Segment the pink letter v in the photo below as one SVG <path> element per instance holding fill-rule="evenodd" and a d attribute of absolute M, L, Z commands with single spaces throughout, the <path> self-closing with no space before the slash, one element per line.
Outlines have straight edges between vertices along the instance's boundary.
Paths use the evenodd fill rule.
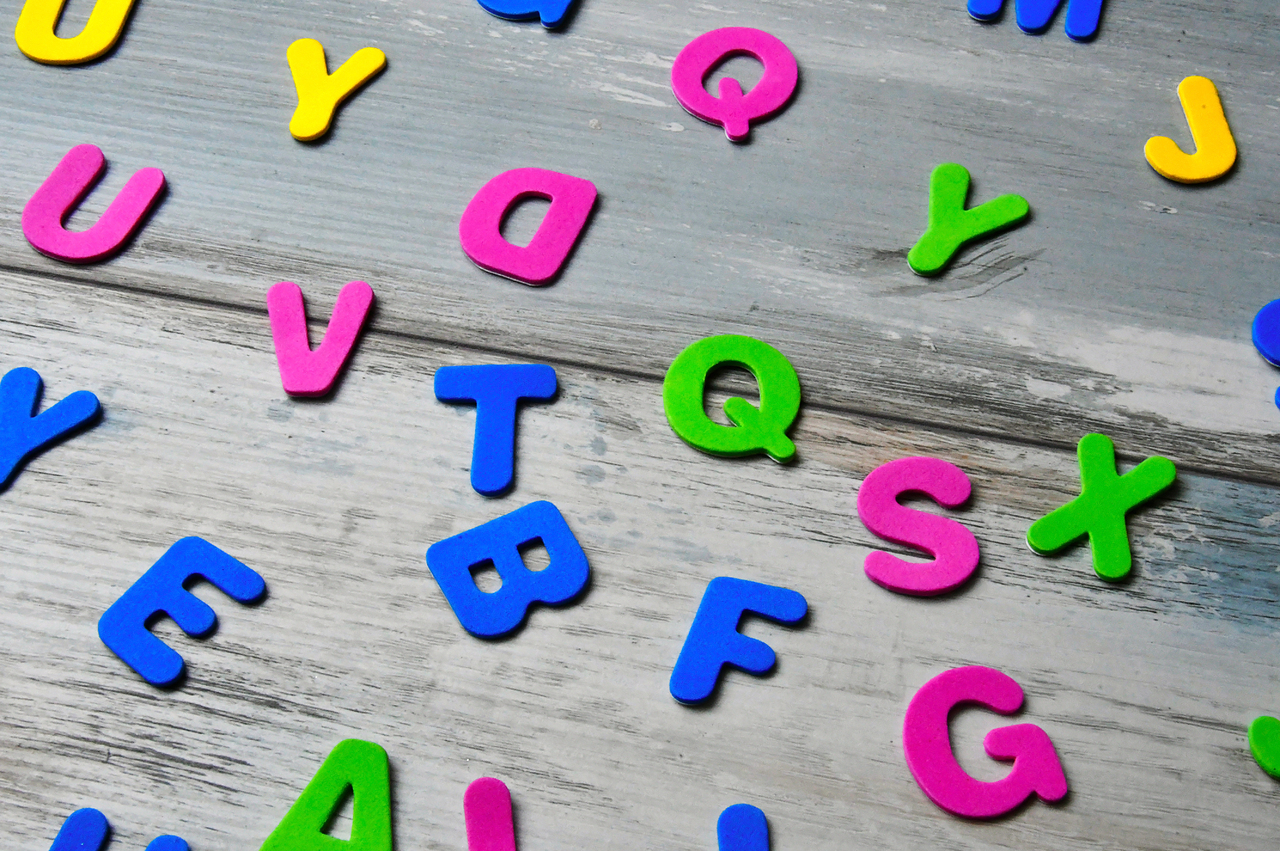
<path fill-rule="evenodd" d="M 273 286 L 267 293 L 268 311 L 282 384 L 287 394 L 298 396 L 322 396 L 329 392 L 349 355 L 374 299 L 372 288 L 364 281 L 353 281 L 341 289 L 321 346 L 314 350 L 310 349 L 302 291 L 295 283 L 281 282 Z"/>

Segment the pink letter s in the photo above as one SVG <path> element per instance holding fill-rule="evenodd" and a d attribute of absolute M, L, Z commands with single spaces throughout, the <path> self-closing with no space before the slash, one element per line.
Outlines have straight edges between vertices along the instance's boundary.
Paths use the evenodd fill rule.
<path fill-rule="evenodd" d="M 873 581 L 896 592 L 919 596 L 932 596 L 952 590 L 964 583 L 976 568 L 980 557 L 977 541 L 966 527 L 952 519 L 904 507 L 896 501 L 901 494 L 913 491 L 923 492 L 945 507 L 958 507 L 970 497 L 971 485 L 964 472 L 954 465 L 936 458 L 910 457 L 889 462 L 875 469 L 867 476 L 858 492 L 857 509 L 860 518 L 870 531 L 883 538 L 923 549 L 936 557 L 933 563 L 911 563 L 885 552 L 873 551 L 865 559 L 864 570 Z"/>

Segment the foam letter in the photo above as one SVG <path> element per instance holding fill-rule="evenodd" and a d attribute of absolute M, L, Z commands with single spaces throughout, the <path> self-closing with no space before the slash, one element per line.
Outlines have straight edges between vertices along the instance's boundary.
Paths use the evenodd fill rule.
<path fill-rule="evenodd" d="M 964 703 L 975 703 L 1007 716 L 1022 707 L 1023 691 L 1008 675 L 987 667 L 971 666 L 946 671 L 927 682 L 911 700 L 904 720 L 903 741 L 908 767 L 925 794 L 944 810 L 970 818 L 991 818 L 1011 811 L 1034 793 L 1047 802 L 1060 801 L 1068 792 L 1066 777 L 1049 736 L 1039 726 L 1024 724 L 993 729 L 984 739 L 984 749 L 993 759 L 1014 761 L 1010 774 L 1000 781 L 982 782 L 968 775 L 956 761 L 950 742 L 948 720 L 952 708 Z"/>
<path fill-rule="evenodd" d="M 768 32 L 744 27 L 731 27 L 714 30 L 697 37 L 680 52 L 673 65 L 671 79 L 673 92 L 683 108 L 701 120 L 724 127 L 729 141 L 738 142 L 749 136 L 749 122 L 774 115 L 784 107 L 794 92 L 798 81 L 798 67 L 794 56 L 784 43 Z M 712 96 L 705 88 L 706 79 L 726 58 L 744 54 L 753 57 L 764 65 L 763 76 L 745 96 L 738 80 L 729 76 L 719 82 L 719 97 Z"/>
<path fill-rule="evenodd" d="M 776 662 L 776 655 L 770 646 L 759 640 L 742 635 L 736 630 L 744 613 L 749 612 L 783 623 L 796 623 L 807 613 L 807 602 L 802 595 L 789 589 L 735 578 L 717 577 L 709 582 L 669 681 L 670 692 L 675 699 L 683 703 L 697 703 L 711 696 L 724 665 L 732 665 L 753 674 L 760 675 L 772 669 Z"/>
<path fill-rule="evenodd" d="M 322 136 L 328 131 L 338 105 L 386 67 L 386 57 L 383 51 L 372 47 L 366 47 L 359 50 L 330 75 L 328 71 L 323 45 L 315 39 L 303 38 L 292 43 L 287 50 L 287 60 L 293 76 L 299 102 L 290 122 L 289 129 L 294 138 L 300 141 L 312 141 Z"/>
<path fill-rule="evenodd" d="M 35 370 L 23 366 L 7 372 L 0 381 L 0 487 L 7 486 L 23 461 L 55 441 L 92 421 L 101 411 L 97 397 L 89 391 L 76 391 L 38 415 L 36 411 L 41 398 L 42 380 Z"/>
<path fill-rule="evenodd" d="M 1102 12 L 1103 0 L 1067 0 L 1066 33 L 1072 39 L 1078 41 L 1088 40 L 1096 34 Z M 1036 34 L 1047 29 L 1063 0 L 1015 0 L 1015 15 L 1019 28 L 1027 33 Z M 1005 0 L 968 0 L 968 13 L 977 20 L 986 22 L 995 20 L 1001 13 Z"/>
<path fill-rule="evenodd" d="M 437 368 L 434 379 L 434 392 L 439 400 L 450 403 L 474 402 L 477 408 L 471 471 L 471 484 L 476 491 L 487 496 L 494 496 L 506 490 L 512 482 L 513 473 L 517 403 L 522 399 L 551 399 L 557 391 L 556 371 L 548 365 L 521 364 L 517 365 L 481 365 Z"/>
<path fill-rule="evenodd" d="M 102 642 L 149 683 L 162 687 L 174 682 L 184 670 L 184 659 L 148 630 L 147 621 L 158 612 L 167 615 L 189 636 L 200 637 L 210 632 L 216 624 L 215 611 L 184 587 L 193 576 L 203 578 L 237 601 L 248 604 L 265 593 L 265 583 L 260 575 L 218 548 L 199 537 L 185 537 L 174 544 L 99 619 L 98 632 Z"/>
<path fill-rule="evenodd" d="M 95 224 L 86 231 L 70 232 L 62 224 L 98 181 L 107 166 L 101 149 L 88 143 L 72 147 L 27 203 L 22 214 L 23 233 L 33 247 L 50 257 L 72 263 L 92 263 L 108 258 L 121 250 L 125 243 L 140 227 L 145 217 L 157 201 L 165 185 L 164 174 L 158 168 L 144 168 L 134 174 Z"/>
<path fill-rule="evenodd" d="M 279 282 L 268 291 L 267 301 L 278 365 L 284 390 L 290 395 L 305 396 L 321 396 L 329 392 L 350 354 L 356 339 L 373 303 L 374 294 L 370 286 L 362 281 L 352 281 L 340 291 L 322 343 L 314 352 L 309 346 L 305 308 L 301 289 L 292 282 Z"/>
<path fill-rule="evenodd" d="M 1161 136 L 1151 137 L 1145 145 L 1144 153 L 1150 166 L 1167 179 L 1185 183 L 1198 183 L 1214 180 L 1226 174 L 1234 165 L 1237 155 L 1237 149 L 1216 88 L 1211 80 L 1201 76 L 1188 76 L 1178 85 L 1178 94 L 1196 147 L 1195 154 L 1185 154 L 1171 138 Z"/>
<path fill-rule="evenodd" d="M 941 272 L 964 245 L 974 240 L 991 235 L 1022 222 L 1031 211 L 1024 197 L 1014 194 L 1003 195 L 970 209 L 965 209 L 970 183 L 970 174 L 962 165 L 944 162 L 931 172 L 927 229 L 910 251 L 907 258 L 910 267 L 917 275 L 932 276 Z"/>
<path fill-rule="evenodd" d="M 964 503 L 970 496 L 971 486 L 965 473 L 954 465 L 936 458 L 914 457 L 892 461 L 877 468 L 867 476 L 858 492 L 857 508 L 860 519 L 875 534 L 883 538 L 923 549 L 936 557 L 934 562 L 925 564 L 911 563 L 885 552 L 874 551 L 867 556 L 863 567 L 867 576 L 882 586 L 901 593 L 922 596 L 937 595 L 957 588 L 967 580 L 977 566 L 980 556 L 977 540 L 966 527 L 952 519 L 905 507 L 897 502 L 898 496 L 910 492 L 923 492 L 945 507 L 954 508 Z"/>
<path fill-rule="evenodd" d="M 1042 555 L 1050 554 L 1087 534 L 1092 552 L 1095 571 L 1100 578 L 1113 581 L 1123 579 L 1131 571 L 1132 557 L 1127 534 L 1127 513 L 1173 484 L 1176 478 L 1176 468 L 1172 461 L 1161 456 L 1149 457 L 1123 476 L 1117 476 L 1114 443 L 1103 434 L 1088 434 L 1079 441 L 1077 451 L 1081 480 L 1081 494 L 1076 499 L 1034 522 L 1028 530 L 1026 540 L 1034 551 Z"/>
<path fill-rule="evenodd" d="M 756 807 L 746 804 L 735 804 L 723 810 L 717 822 L 718 851 L 770 851 L 770 844 L 767 820 L 763 811 Z"/>
<path fill-rule="evenodd" d="M 551 282 L 559 272 L 586 224 L 597 195 L 596 187 L 588 180 L 538 168 L 521 168 L 505 172 L 491 179 L 473 198 L 464 212 L 459 225 L 459 235 L 463 250 L 474 263 L 487 271 L 533 286 L 540 286 Z M 543 198 L 551 203 L 537 232 L 527 246 L 519 247 L 507 241 L 500 233 L 501 224 L 511 210 L 521 201 L 533 197 Z"/>
<path fill-rule="evenodd" d="M 64 822 L 49 851 L 103 851 L 108 841 L 109 823 L 101 812 L 92 808 L 83 808 L 72 813 Z M 189 851 L 189 846 L 182 838 L 172 835 L 164 835 L 152 840 L 148 845 L 146 851 Z"/>
<path fill-rule="evenodd" d="M 376 743 L 348 738 L 335 746 L 317 772 L 282 820 L 261 846 L 260 851 L 393 851 L 389 785 L 389 766 L 386 751 Z M 349 789 L 353 800 L 353 816 L 349 840 L 341 840 L 325 833 L 324 828 Z"/>
<path fill-rule="evenodd" d="M 798 376 L 788 360 L 775 348 L 754 338 L 738 335 L 719 335 L 695 342 L 681 352 L 668 369 L 663 386 L 663 404 L 669 423 L 678 436 L 699 450 L 719 456 L 734 457 L 764 452 L 776 462 L 785 463 L 795 457 L 795 445 L 785 434 L 799 412 L 801 394 Z M 724 413 L 736 426 L 723 426 L 711 420 L 705 413 L 704 398 L 706 378 L 711 371 L 723 365 L 737 366 L 752 372 L 759 386 L 760 404 L 758 408 L 741 398 L 731 397 L 724 402 Z"/>
<path fill-rule="evenodd" d="M 589 566 L 585 554 L 558 509 L 550 502 L 538 501 L 470 530 L 438 542 L 430 547 L 426 555 L 429 568 L 463 627 L 476 636 L 493 637 L 512 631 L 522 623 L 530 606 L 537 601 L 553 605 L 569 601 L 583 589 L 589 576 Z M 550 559 L 550 565 L 537 573 L 525 567 L 519 547 L 540 540 Z M 475 583 L 471 569 L 491 562 L 502 580 L 501 589 L 491 593 L 482 592 Z"/>
<path fill-rule="evenodd" d="M 15 39 L 21 51 L 32 60 L 46 64 L 66 65 L 84 63 L 98 58 L 111 50 L 121 36 L 134 0 L 97 0 L 87 22 L 79 35 L 69 38 L 58 38 L 55 31 L 67 0 L 26 0 L 16 26 Z"/>
<path fill-rule="evenodd" d="M 481 778 L 472 782 L 465 791 L 463 805 L 468 851 L 516 851 L 511 796 L 508 788 L 502 781 L 494 778 Z"/>
<path fill-rule="evenodd" d="M 559 26 L 564 20 L 574 0 L 479 0 L 481 6 L 491 14 L 504 19 L 518 21 L 540 18 L 542 25 L 549 30 Z"/>

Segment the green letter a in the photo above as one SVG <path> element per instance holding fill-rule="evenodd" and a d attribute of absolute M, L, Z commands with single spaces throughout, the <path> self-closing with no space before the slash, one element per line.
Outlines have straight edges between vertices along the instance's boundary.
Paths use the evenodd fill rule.
<path fill-rule="evenodd" d="M 388 758 L 384 749 L 376 743 L 349 738 L 335 746 L 301 795 L 261 847 L 260 851 L 392 851 Z M 324 833 L 324 828 L 349 788 L 353 798 L 352 826 L 349 840 L 341 840 Z"/>

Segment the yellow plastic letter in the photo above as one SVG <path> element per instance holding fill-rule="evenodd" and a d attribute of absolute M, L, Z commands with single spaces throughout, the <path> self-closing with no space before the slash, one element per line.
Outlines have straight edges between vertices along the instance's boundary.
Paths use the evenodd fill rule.
<path fill-rule="evenodd" d="M 84 29 L 75 37 L 65 38 L 57 36 L 55 31 L 63 10 L 66 0 L 26 0 L 15 29 L 15 39 L 21 51 L 32 60 L 47 64 L 67 65 L 89 62 L 109 52 L 121 36 L 134 0 L 97 0 Z"/>
<path fill-rule="evenodd" d="M 1227 173 L 1233 166 L 1237 155 L 1237 149 L 1217 91 L 1211 80 L 1200 76 L 1189 76 L 1179 84 L 1178 92 L 1196 148 L 1195 153 L 1190 155 L 1183 152 L 1171 138 L 1159 136 L 1150 138 L 1146 144 L 1144 152 L 1151 167 L 1167 179 L 1185 183 L 1198 183 L 1216 179 Z"/>
<path fill-rule="evenodd" d="M 328 74 L 323 45 L 315 39 L 305 38 L 294 42 L 288 47 L 287 56 L 297 91 L 299 103 L 290 122 L 289 129 L 294 138 L 300 141 L 313 141 L 328 132 L 336 107 L 357 89 L 382 70 L 386 64 L 386 55 L 378 48 L 366 47 L 358 51 L 332 74 Z"/>

